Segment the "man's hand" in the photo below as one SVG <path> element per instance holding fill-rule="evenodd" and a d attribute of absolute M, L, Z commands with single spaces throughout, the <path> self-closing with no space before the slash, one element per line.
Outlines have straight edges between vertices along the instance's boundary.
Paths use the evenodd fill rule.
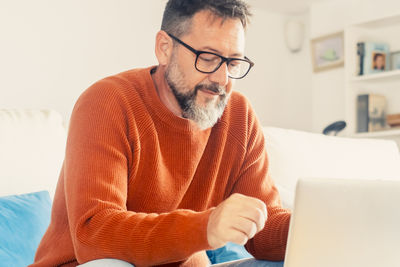
<path fill-rule="evenodd" d="M 243 245 L 257 233 L 263 229 L 268 216 L 265 203 L 258 199 L 235 193 L 232 195 L 216 207 L 210 215 L 207 228 L 207 236 L 210 247 L 217 248 L 224 246 L 227 242 L 231 242 Z"/>

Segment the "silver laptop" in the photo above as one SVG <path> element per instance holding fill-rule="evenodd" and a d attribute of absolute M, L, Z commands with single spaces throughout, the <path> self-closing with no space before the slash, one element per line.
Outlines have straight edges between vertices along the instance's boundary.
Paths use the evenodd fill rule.
<path fill-rule="evenodd" d="M 300 179 L 297 185 L 294 207 L 290 227 L 284 267 L 400 267 L 400 181 L 325 179 Z"/>

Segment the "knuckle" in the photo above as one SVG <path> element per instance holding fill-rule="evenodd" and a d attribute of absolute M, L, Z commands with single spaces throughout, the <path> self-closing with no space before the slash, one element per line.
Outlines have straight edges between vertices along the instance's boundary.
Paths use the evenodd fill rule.
<path fill-rule="evenodd" d="M 248 221 L 242 228 L 245 233 L 246 233 L 249 237 L 252 231 L 253 231 L 253 227 L 254 223 L 250 221 Z"/>
<path fill-rule="evenodd" d="M 257 214 L 258 212 L 257 218 L 261 221 L 265 221 L 267 219 L 266 215 L 263 210 L 257 209 Z"/>
<path fill-rule="evenodd" d="M 253 221 L 257 222 L 261 221 L 264 216 L 263 215 L 261 210 L 257 208 L 254 208 L 248 211 L 248 215 Z"/>
<path fill-rule="evenodd" d="M 263 229 L 265 224 L 265 218 L 262 211 L 258 209 L 256 209 L 252 211 L 252 221 L 253 225 L 255 228 L 257 232 Z"/>
<path fill-rule="evenodd" d="M 266 210 L 267 207 L 265 203 L 259 199 L 255 199 L 256 201 L 256 203 L 257 207 L 261 209 L 262 210 Z"/>
<path fill-rule="evenodd" d="M 235 193 L 231 195 L 231 198 L 236 199 L 241 199 L 245 196 L 239 193 Z"/>
<path fill-rule="evenodd" d="M 232 241 L 234 243 L 242 245 L 246 244 L 248 240 L 248 238 L 245 234 L 241 233 L 237 234 L 239 235 L 236 235 Z"/>
<path fill-rule="evenodd" d="M 257 226 L 255 222 L 251 220 L 247 220 L 247 219 L 241 222 L 239 226 L 238 224 L 238 230 L 239 228 L 241 232 L 247 236 L 247 238 L 252 238 L 257 232 Z"/>
<path fill-rule="evenodd" d="M 248 237 L 251 238 L 257 233 L 257 228 L 256 224 L 252 222 L 249 226 L 248 230 L 247 234 L 248 232 Z"/>

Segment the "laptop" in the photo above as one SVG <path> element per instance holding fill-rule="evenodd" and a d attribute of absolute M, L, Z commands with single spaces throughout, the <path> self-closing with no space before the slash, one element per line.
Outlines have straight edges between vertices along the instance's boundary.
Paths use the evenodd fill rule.
<path fill-rule="evenodd" d="M 300 179 L 297 184 L 295 200 L 290 226 L 284 267 L 400 267 L 400 181 L 365 180 L 323 179 Z"/>

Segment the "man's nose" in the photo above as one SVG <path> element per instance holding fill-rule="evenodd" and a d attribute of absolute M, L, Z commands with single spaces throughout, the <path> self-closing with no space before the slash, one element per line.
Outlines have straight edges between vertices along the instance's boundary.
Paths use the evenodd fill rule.
<path fill-rule="evenodd" d="M 226 63 L 224 62 L 218 69 L 218 70 L 213 73 L 212 72 L 209 76 L 209 80 L 212 82 L 218 83 L 219 85 L 224 87 L 228 84 L 229 78 L 228 68 Z"/>

